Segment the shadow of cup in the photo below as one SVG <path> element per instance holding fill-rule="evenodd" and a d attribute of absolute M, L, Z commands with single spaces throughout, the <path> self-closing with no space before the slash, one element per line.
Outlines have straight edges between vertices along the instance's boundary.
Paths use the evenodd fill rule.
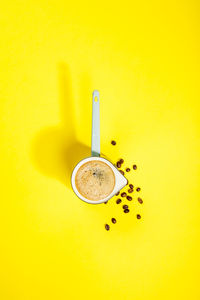
<path fill-rule="evenodd" d="M 70 71 L 68 65 L 64 63 L 58 63 L 58 77 L 59 99 L 60 115 L 61 121 L 58 126 L 45 128 L 36 134 L 31 146 L 31 158 L 33 163 L 40 172 L 49 177 L 55 178 L 64 184 L 71 188 L 71 174 L 76 164 L 81 160 L 91 155 L 91 149 L 87 146 L 77 140 L 76 133 L 76 126 L 74 109 L 75 101 L 72 91 L 72 83 Z M 84 121 L 88 119 L 85 117 L 89 110 L 83 111 L 85 107 L 84 100 L 88 98 L 89 85 L 90 85 L 88 76 L 85 75 L 80 81 L 80 98 L 78 99 L 82 112 L 81 114 Z"/>
<path fill-rule="evenodd" d="M 47 176 L 55 178 L 61 182 L 71 188 L 71 174 L 76 164 L 82 159 L 86 157 L 90 156 L 90 148 L 87 146 L 77 141 L 74 137 L 70 137 L 66 135 L 64 129 L 57 127 L 51 127 L 45 129 L 38 133 L 33 142 L 31 155 L 32 159 L 38 170 Z"/>

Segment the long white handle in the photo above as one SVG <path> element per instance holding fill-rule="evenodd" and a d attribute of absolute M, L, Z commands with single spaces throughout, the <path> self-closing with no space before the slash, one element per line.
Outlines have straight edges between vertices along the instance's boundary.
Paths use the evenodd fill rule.
<path fill-rule="evenodd" d="M 94 90 L 93 92 L 92 101 L 92 140 L 91 155 L 94 156 L 99 157 L 100 155 L 100 120 L 99 101 L 99 92 L 98 90 Z"/>

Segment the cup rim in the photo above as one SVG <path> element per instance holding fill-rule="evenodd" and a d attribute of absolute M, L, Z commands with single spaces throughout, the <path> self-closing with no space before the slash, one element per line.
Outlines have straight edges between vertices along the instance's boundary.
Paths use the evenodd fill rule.
<path fill-rule="evenodd" d="M 115 195 L 119 190 L 127 184 L 127 180 L 117 169 L 110 161 L 102 157 L 87 157 L 78 162 L 73 170 L 71 177 L 71 182 L 72 188 L 75 193 L 82 201 L 92 204 L 98 204 L 103 203 L 107 201 Z M 113 189 L 111 193 L 106 197 L 97 201 L 90 200 L 81 195 L 76 187 L 75 181 L 75 177 L 78 170 L 83 164 L 89 161 L 94 161 L 92 160 L 97 160 L 104 161 L 113 171 L 115 178 L 115 184 Z M 124 182 L 123 184 L 118 184 L 118 182 L 121 175 Z M 126 180 L 126 184 L 125 183 Z"/>

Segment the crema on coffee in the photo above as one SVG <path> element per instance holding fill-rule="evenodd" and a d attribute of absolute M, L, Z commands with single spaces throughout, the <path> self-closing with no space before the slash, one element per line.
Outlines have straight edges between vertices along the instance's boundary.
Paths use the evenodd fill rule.
<path fill-rule="evenodd" d="M 75 180 L 75 184 L 78 191 L 81 195 L 89 200 L 97 201 L 105 198 L 110 195 L 110 194 L 113 190 L 115 185 L 115 176 L 113 171 L 112 168 L 105 163 L 101 161 L 96 160 L 92 160 L 87 162 L 81 166 L 78 170 L 76 174 Z"/>

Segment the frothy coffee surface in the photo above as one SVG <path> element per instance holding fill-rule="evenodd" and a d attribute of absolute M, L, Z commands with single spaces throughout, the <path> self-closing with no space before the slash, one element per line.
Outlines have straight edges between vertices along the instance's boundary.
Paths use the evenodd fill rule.
<path fill-rule="evenodd" d="M 78 190 L 80 194 L 89 200 L 92 200 L 97 201 L 106 198 L 113 190 L 115 183 L 115 176 L 113 171 L 111 167 L 110 167 L 105 163 L 101 161 L 95 160 L 86 163 L 81 166 L 78 170 L 75 179 L 75 183 Z"/>

